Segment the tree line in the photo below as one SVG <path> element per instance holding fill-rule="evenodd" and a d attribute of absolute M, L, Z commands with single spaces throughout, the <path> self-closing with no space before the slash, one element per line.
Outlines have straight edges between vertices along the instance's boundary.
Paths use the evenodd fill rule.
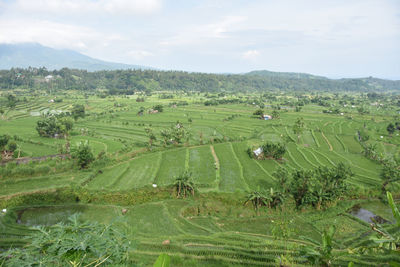
<path fill-rule="evenodd" d="M 346 79 L 333 80 L 322 77 L 309 78 L 301 76 L 285 75 L 257 75 L 225 74 L 195 73 L 180 71 L 136 70 L 122 70 L 89 72 L 85 70 L 78 70 L 65 68 L 51 71 L 44 68 L 29 68 L 25 69 L 17 68 L 0 71 L 0 88 L 8 90 L 13 89 L 35 89 L 58 90 L 62 89 L 73 90 L 84 90 L 105 89 L 110 94 L 131 94 L 135 92 L 154 91 L 182 91 L 215 92 L 223 91 L 236 92 L 249 92 L 271 90 L 310 91 L 387 91 L 396 91 L 400 89 L 400 81 L 383 80 L 374 78 Z"/>

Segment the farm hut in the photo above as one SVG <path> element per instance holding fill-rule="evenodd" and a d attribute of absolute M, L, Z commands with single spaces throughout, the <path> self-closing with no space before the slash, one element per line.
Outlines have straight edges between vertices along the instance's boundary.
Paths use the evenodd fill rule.
<path fill-rule="evenodd" d="M 253 151 L 254 156 L 257 158 L 258 158 L 262 155 L 263 151 L 262 147 L 259 147 L 259 148 Z"/>
<path fill-rule="evenodd" d="M 150 114 L 154 114 L 160 112 L 157 110 L 151 109 L 147 112 Z"/>
<path fill-rule="evenodd" d="M 52 75 L 48 75 L 45 77 L 45 81 L 48 82 L 53 79 L 53 76 Z"/>
<path fill-rule="evenodd" d="M 268 120 L 272 119 L 272 116 L 265 114 L 263 114 L 262 117 L 263 120 Z"/>

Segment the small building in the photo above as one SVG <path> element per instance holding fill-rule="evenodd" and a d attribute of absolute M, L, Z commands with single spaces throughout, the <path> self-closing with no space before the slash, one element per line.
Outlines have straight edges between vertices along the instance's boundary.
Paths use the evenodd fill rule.
<path fill-rule="evenodd" d="M 272 116 L 265 114 L 263 114 L 261 118 L 264 120 L 271 120 L 272 118 Z"/>
<path fill-rule="evenodd" d="M 157 110 L 151 109 L 147 112 L 150 114 L 154 114 L 160 112 Z"/>
<path fill-rule="evenodd" d="M 263 151 L 262 147 L 259 147 L 259 148 L 253 151 L 254 156 L 257 158 L 258 158 L 262 155 Z"/>
<path fill-rule="evenodd" d="M 45 81 L 48 82 L 53 79 L 53 76 L 52 75 L 48 75 L 45 77 Z"/>

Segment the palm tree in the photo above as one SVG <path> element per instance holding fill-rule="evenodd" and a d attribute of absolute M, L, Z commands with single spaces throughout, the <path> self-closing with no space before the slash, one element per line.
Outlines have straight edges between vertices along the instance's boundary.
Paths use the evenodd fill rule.
<path fill-rule="evenodd" d="M 268 207 L 271 208 L 275 208 L 282 204 L 283 203 L 285 198 L 284 193 L 278 190 L 274 190 L 271 186 L 268 196 Z"/>
<path fill-rule="evenodd" d="M 191 173 L 186 171 L 176 177 L 175 176 L 175 181 L 174 185 L 176 189 L 177 193 L 177 198 L 186 198 L 190 192 L 194 197 L 195 189 L 194 182 L 190 181 L 191 175 Z"/>
<path fill-rule="evenodd" d="M 245 206 L 248 202 L 252 202 L 254 208 L 258 213 L 259 207 L 263 206 L 267 206 L 267 205 L 269 201 L 270 200 L 268 195 L 258 189 L 258 191 L 254 191 L 249 193 L 246 198 L 246 200 L 244 203 Z"/>

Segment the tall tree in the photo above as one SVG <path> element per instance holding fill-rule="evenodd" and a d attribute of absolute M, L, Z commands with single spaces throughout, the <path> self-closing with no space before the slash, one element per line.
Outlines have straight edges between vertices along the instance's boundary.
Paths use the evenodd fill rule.
<path fill-rule="evenodd" d="M 303 118 L 297 118 L 297 119 L 294 125 L 293 126 L 293 132 L 297 135 L 298 141 L 299 142 L 300 142 L 300 138 L 302 133 L 304 129 L 304 122 Z"/>
<path fill-rule="evenodd" d="M 148 144 L 149 148 L 151 148 L 154 141 L 156 141 L 157 138 L 156 138 L 155 134 L 154 134 L 152 129 L 148 127 L 147 128 L 146 126 L 145 131 L 149 139 Z"/>
<path fill-rule="evenodd" d="M 390 123 L 387 127 L 387 129 L 386 127 L 388 133 L 389 133 L 390 136 L 392 136 L 396 129 L 394 125 L 392 124 L 394 123 Z"/>
<path fill-rule="evenodd" d="M 75 121 L 79 119 L 77 118 L 84 118 L 85 116 L 85 109 L 84 105 L 79 104 L 75 104 L 72 109 L 71 113 L 73 117 L 75 120 Z"/>

